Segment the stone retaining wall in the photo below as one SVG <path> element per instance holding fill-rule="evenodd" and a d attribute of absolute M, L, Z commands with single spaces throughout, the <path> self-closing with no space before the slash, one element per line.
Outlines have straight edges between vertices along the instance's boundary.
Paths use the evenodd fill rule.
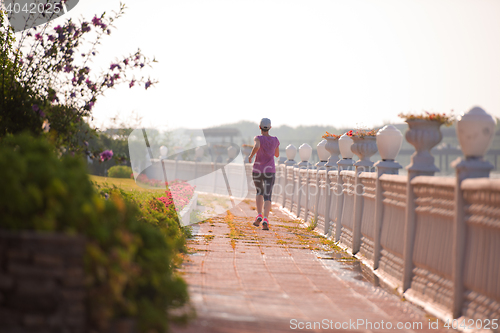
<path fill-rule="evenodd" d="M 14 232 L 0 231 L 0 329 L 1 333 L 17 332 L 50 333 L 65 332 L 71 333 L 86 332 L 85 321 L 86 323 L 83 255 L 85 247 L 85 241 L 83 237 L 48 233 L 22 232 Z"/>

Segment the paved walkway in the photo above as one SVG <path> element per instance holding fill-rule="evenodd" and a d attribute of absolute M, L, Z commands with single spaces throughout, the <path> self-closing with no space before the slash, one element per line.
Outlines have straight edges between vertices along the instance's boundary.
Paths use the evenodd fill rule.
<path fill-rule="evenodd" d="M 228 213 L 200 224 L 195 238 L 188 242 L 192 252 L 182 267 L 189 286 L 191 301 L 197 311 L 197 318 L 186 327 L 173 326 L 174 333 L 208 332 L 291 332 L 295 331 L 322 332 L 336 329 L 364 332 L 370 331 L 445 332 L 444 328 L 429 329 L 429 323 L 436 320 L 408 302 L 366 280 L 360 270 L 363 266 L 356 260 L 337 250 L 331 242 L 300 226 L 299 222 L 287 216 L 275 206 L 270 218 L 270 232 L 251 225 L 256 214 L 253 200 L 246 200 Z M 413 328 L 397 330 L 398 323 Z"/>

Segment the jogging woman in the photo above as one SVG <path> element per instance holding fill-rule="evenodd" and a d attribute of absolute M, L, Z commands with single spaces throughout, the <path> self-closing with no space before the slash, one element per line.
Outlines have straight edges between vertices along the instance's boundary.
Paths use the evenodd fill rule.
<path fill-rule="evenodd" d="M 274 157 L 279 157 L 279 138 L 268 135 L 271 128 L 271 121 L 267 118 L 262 118 L 260 124 L 261 135 L 254 137 L 254 146 L 249 157 L 249 163 L 252 163 L 253 156 L 256 155 L 255 163 L 253 165 L 253 171 L 252 175 L 256 190 L 256 204 L 258 214 L 253 224 L 258 227 L 262 221 L 262 230 L 269 230 L 269 223 L 268 218 L 272 203 L 271 199 L 273 186 L 275 179 L 275 166 Z"/>

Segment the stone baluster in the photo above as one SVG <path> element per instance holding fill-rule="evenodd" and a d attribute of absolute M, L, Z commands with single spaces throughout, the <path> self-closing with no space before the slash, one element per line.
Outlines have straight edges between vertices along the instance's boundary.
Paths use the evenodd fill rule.
<path fill-rule="evenodd" d="M 286 148 L 286 154 L 287 160 L 285 163 L 286 166 L 291 166 L 296 164 L 296 161 L 294 160 L 297 152 L 297 148 L 292 144 L 289 144 Z"/>
<path fill-rule="evenodd" d="M 359 157 L 359 160 L 354 164 L 356 172 L 355 181 L 353 225 L 352 248 L 352 253 L 355 254 L 360 250 L 361 242 L 361 225 L 363 202 L 362 190 L 363 186 L 359 178 L 360 173 L 365 171 L 370 172 L 373 170 L 373 163 L 370 159 L 377 151 L 376 138 L 372 136 L 366 136 L 362 137 L 353 137 L 353 143 L 351 146 L 351 151 Z"/>
<path fill-rule="evenodd" d="M 324 166 L 328 163 L 329 153 L 326 149 L 327 140 L 324 139 L 318 143 L 317 147 L 317 151 L 319 159 L 319 162 L 316 163 L 316 168 L 320 169 L 320 168 L 324 169 Z"/>
<path fill-rule="evenodd" d="M 374 239 L 374 250 L 373 269 L 377 269 L 380 261 L 381 245 L 381 233 L 383 213 L 383 203 L 382 188 L 380 180 L 380 176 L 384 174 L 398 174 L 398 170 L 403 167 L 398 163 L 395 160 L 401 148 L 403 139 L 403 135 L 397 128 L 392 125 L 387 125 L 377 132 L 376 139 L 377 147 L 382 159 L 374 164 L 377 174 L 376 184 L 375 205 Z"/>
<path fill-rule="evenodd" d="M 453 293 L 453 309 L 452 313 L 454 318 L 460 318 L 464 299 L 464 272 L 466 241 L 466 226 L 464 212 L 464 203 L 463 192 L 461 189 L 461 184 L 464 179 L 471 178 L 489 177 L 489 173 L 494 167 L 491 163 L 485 160 L 484 157 L 494 138 L 496 126 L 496 119 L 478 107 L 474 107 L 459 118 L 456 124 L 456 130 L 459 143 L 465 158 L 458 158 L 451 164 L 456 170 L 455 201 L 455 219 L 453 227 L 452 270 L 452 279 L 454 288 Z"/>
<path fill-rule="evenodd" d="M 405 243 L 403 258 L 404 262 L 403 273 L 403 281 L 402 291 L 410 289 L 413 269 L 413 253 L 415 233 L 415 199 L 414 190 L 411 182 L 416 176 L 423 175 L 433 176 L 439 170 L 434 164 L 434 157 L 430 154 L 431 149 L 441 141 L 442 137 L 440 130 L 441 122 L 435 120 L 413 119 L 407 121 L 409 128 L 405 135 L 407 141 L 414 146 L 416 150 L 412 156 L 410 165 L 406 167 L 408 171 L 407 191 L 406 195 L 407 199 L 404 234 L 404 245 Z"/>
<path fill-rule="evenodd" d="M 297 167 L 302 169 L 303 168 L 308 169 L 312 168 L 312 166 L 309 162 L 310 159 L 312 154 L 312 148 L 309 144 L 305 143 L 299 147 L 299 155 L 301 159 L 301 161 L 297 166 Z"/>

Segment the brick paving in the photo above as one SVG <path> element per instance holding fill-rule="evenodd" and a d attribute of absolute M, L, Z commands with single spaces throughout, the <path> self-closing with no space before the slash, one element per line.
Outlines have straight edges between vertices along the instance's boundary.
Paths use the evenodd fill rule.
<path fill-rule="evenodd" d="M 361 263 L 344 253 L 338 252 L 333 253 L 337 260 L 322 259 L 331 247 L 326 240 L 300 226 L 300 222 L 291 218 L 274 206 L 270 218 L 270 232 L 251 225 L 256 214 L 253 201 L 247 200 L 225 214 L 199 224 L 196 237 L 189 241 L 190 253 L 181 270 L 189 286 L 191 301 L 198 315 L 186 326 L 173 326 L 172 331 L 176 333 L 207 332 L 287 332 L 296 331 L 323 332 L 335 329 L 336 325 L 340 330 L 366 332 L 370 331 L 445 332 L 445 328 L 429 329 L 429 322 L 436 319 L 428 315 L 424 311 L 366 280 L 360 272 Z M 398 322 L 408 325 L 421 325 L 408 329 L 396 330 Z M 361 325 L 357 327 L 350 324 L 361 321 L 371 322 L 372 326 Z M 317 324 L 310 329 L 306 326 L 308 322 L 312 325 Z M 393 329 L 388 329 L 389 322 Z M 383 324 L 383 329 L 376 327 Z"/>

